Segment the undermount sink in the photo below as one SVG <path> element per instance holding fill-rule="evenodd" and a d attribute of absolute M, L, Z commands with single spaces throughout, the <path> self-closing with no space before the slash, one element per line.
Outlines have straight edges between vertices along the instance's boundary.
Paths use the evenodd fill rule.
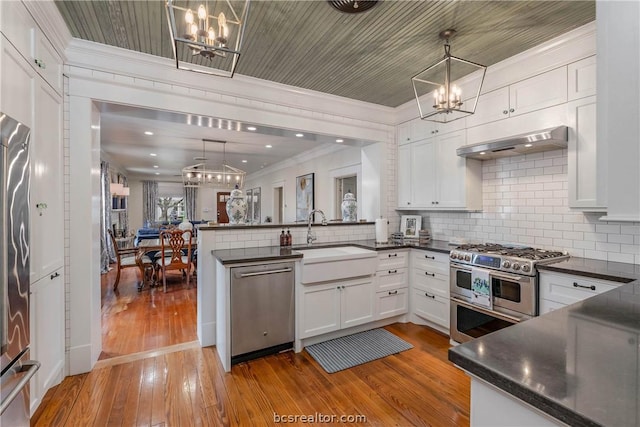
<path fill-rule="evenodd" d="M 377 264 L 377 253 L 374 251 L 354 246 L 345 245 L 347 246 L 312 248 L 295 250 L 303 255 L 302 262 L 302 275 L 301 282 L 305 284 L 347 279 L 354 277 L 371 275 L 375 273 Z"/>

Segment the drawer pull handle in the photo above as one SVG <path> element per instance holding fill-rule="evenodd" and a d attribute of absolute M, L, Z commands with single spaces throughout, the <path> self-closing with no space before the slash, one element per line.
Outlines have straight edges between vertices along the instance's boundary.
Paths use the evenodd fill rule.
<path fill-rule="evenodd" d="M 50 279 L 52 280 L 60 276 L 59 272 L 55 272 L 55 273 L 50 275 Z"/>
<path fill-rule="evenodd" d="M 395 291 L 388 291 L 388 295 L 396 295 L 398 294 L 398 290 L 393 290 Z"/>
<path fill-rule="evenodd" d="M 432 299 L 435 299 L 435 295 L 430 295 L 429 293 L 425 292 L 425 296 Z"/>
<path fill-rule="evenodd" d="M 576 282 L 573 282 L 573 286 L 577 288 L 581 288 L 588 289 L 595 291 L 596 290 L 596 286 L 594 285 L 587 286 L 585 285 L 581 285 Z"/>
<path fill-rule="evenodd" d="M 397 269 L 395 270 L 388 270 L 389 275 L 390 274 L 394 274 L 398 272 Z"/>
<path fill-rule="evenodd" d="M 435 256 L 433 256 L 425 255 L 426 260 L 427 259 L 430 259 L 435 260 Z"/>
<path fill-rule="evenodd" d="M 396 253 L 392 254 L 388 254 L 389 259 L 390 258 L 392 257 L 396 257 L 399 255 Z"/>
<path fill-rule="evenodd" d="M 435 277 L 435 273 L 430 273 L 425 271 L 425 275 L 426 275 L 430 276 Z"/>

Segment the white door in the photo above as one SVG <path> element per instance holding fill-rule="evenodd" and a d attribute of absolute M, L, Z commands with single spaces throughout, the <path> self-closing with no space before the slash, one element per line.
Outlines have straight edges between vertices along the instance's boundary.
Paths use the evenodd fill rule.
<path fill-rule="evenodd" d="M 510 86 L 509 91 L 510 100 L 509 103 L 510 107 L 509 111 L 511 116 L 519 115 L 567 102 L 567 67 L 561 67 L 559 68 L 514 84 Z"/>
<path fill-rule="evenodd" d="M 438 137 L 436 156 L 437 203 L 436 207 L 441 208 L 452 208 L 465 207 L 466 201 L 465 187 L 466 185 L 466 159 L 457 155 L 456 150 L 465 144 L 466 140 L 466 135 L 465 131 L 459 131 Z"/>
<path fill-rule="evenodd" d="M 329 285 L 317 285 L 305 286 L 303 293 L 302 321 L 300 337 L 305 338 L 326 333 L 340 329 L 340 302 L 341 292 L 335 284 Z"/>
<path fill-rule="evenodd" d="M 411 146 L 407 144 L 398 148 L 397 177 L 397 198 L 398 196 L 397 204 L 399 208 L 406 208 L 411 207 Z"/>
<path fill-rule="evenodd" d="M 434 138 L 424 141 L 420 141 L 412 144 L 411 159 L 411 176 L 412 198 L 411 204 L 413 208 L 430 208 L 435 206 L 436 197 L 435 190 L 435 157 Z"/>
<path fill-rule="evenodd" d="M 509 117 L 509 87 L 503 87 L 503 88 L 486 93 L 479 97 L 477 106 L 474 114 L 466 117 L 466 121 L 467 127 L 471 127 L 499 120 L 505 119 Z"/>
<path fill-rule="evenodd" d="M 373 278 L 368 277 L 361 280 L 344 285 L 340 289 L 342 294 L 341 317 L 341 327 L 346 328 L 370 322 L 374 320 L 374 287 Z"/>

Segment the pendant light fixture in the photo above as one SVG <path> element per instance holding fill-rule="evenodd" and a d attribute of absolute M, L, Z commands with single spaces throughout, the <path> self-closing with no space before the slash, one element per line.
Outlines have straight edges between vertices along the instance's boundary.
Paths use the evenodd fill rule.
<path fill-rule="evenodd" d="M 233 77 L 240 56 L 245 26 L 249 11 L 250 0 L 232 1 L 228 0 L 208 1 L 202 1 L 195 11 L 188 7 L 189 2 L 171 0 L 167 0 L 166 5 L 167 14 L 171 36 L 173 40 L 173 49 L 177 68 L 191 71 L 228 77 Z"/>
<path fill-rule="evenodd" d="M 456 31 L 452 29 L 441 31 L 439 36 L 444 42 L 444 57 L 412 78 L 413 87 L 421 119 L 437 122 L 446 123 L 474 114 L 486 71 L 486 66 L 456 57 L 451 55 L 449 40 L 455 35 Z"/>
<path fill-rule="evenodd" d="M 195 159 L 205 162 L 186 167 L 182 169 L 183 186 L 188 187 L 192 187 L 196 188 L 203 187 L 228 188 L 242 188 L 244 183 L 246 172 L 231 166 L 226 163 L 226 141 L 213 140 L 209 139 L 202 139 L 203 146 L 202 153 L 202 157 L 196 157 Z M 220 169 L 209 169 L 206 163 L 207 159 L 205 156 L 205 142 L 223 143 L 223 157 Z"/>

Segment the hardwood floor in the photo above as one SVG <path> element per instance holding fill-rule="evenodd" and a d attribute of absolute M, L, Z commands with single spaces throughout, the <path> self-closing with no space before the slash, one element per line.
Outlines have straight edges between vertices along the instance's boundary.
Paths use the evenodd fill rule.
<path fill-rule="evenodd" d="M 197 340 L 196 325 L 197 299 L 196 276 L 190 278 L 191 283 L 188 288 L 179 271 L 167 273 L 167 293 L 164 293 L 162 287 L 145 288 L 140 291 L 137 290 L 138 277 L 136 269 L 129 268 L 122 270 L 118 291 L 113 293 L 113 282 L 115 278 L 115 269 L 102 276 L 101 284 L 102 290 L 102 350 L 99 360 L 140 352 L 159 349 L 165 347 Z"/>
<path fill-rule="evenodd" d="M 188 349 L 94 369 L 91 373 L 66 378 L 61 384 L 48 392 L 32 420 L 32 426 L 216 426 L 220 425 L 247 426 L 276 424 L 274 414 L 292 416 L 322 414 L 328 416 L 361 415 L 367 418 L 354 424 L 382 426 L 398 426 L 417 425 L 438 426 L 469 425 L 469 378 L 447 360 L 448 338 L 426 327 L 410 324 L 393 324 L 386 329 L 414 345 L 413 349 L 333 374 L 326 373 L 305 350 L 298 354 L 287 352 L 235 365 L 230 374 L 223 371 L 214 347 Z"/>

